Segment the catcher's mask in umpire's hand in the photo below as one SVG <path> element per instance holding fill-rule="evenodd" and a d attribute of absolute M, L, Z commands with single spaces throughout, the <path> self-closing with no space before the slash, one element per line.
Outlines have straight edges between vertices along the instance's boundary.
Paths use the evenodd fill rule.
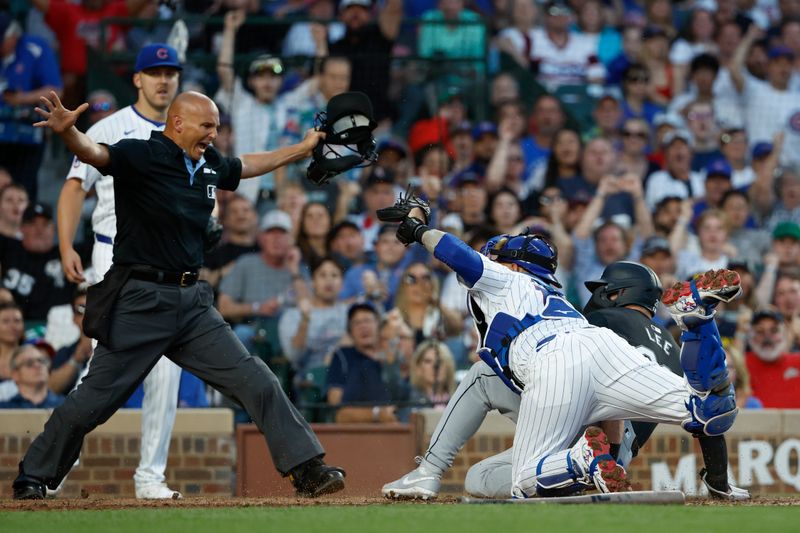
<path fill-rule="evenodd" d="M 316 115 L 317 129 L 326 133 L 326 139 L 315 147 L 307 172 L 308 179 L 318 185 L 322 185 L 337 175 L 358 166 L 368 166 L 377 160 L 376 147 L 372 132 L 377 125 L 374 120 L 372 105 L 366 94 L 359 92 L 345 92 L 330 99 L 326 112 L 321 112 Z"/>

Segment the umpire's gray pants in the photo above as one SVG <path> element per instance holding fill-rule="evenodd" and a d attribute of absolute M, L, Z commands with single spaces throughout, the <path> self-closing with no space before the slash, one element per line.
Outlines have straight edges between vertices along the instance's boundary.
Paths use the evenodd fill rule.
<path fill-rule="evenodd" d="M 83 381 L 52 414 L 42 433 L 35 439 L 20 465 L 22 474 L 43 480 L 53 490 L 69 471 L 79 454 L 85 435 L 104 422 L 126 401 L 163 354 L 228 396 L 236 399 L 247 411 L 264 434 L 275 466 L 283 474 L 307 460 L 325 453 L 307 423 L 289 401 L 277 379 L 264 362 L 248 353 L 213 306 L 212 289 L 204 282 L 186 287 L 130 279 L 122 289 L 113 313 L 111 328 L 111 346 L 99 345 L 95 351 L 89 371 Z"/>

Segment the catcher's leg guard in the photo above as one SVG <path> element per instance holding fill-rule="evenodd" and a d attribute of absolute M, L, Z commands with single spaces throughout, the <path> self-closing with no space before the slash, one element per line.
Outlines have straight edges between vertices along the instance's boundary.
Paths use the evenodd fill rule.
<path fill-rule="evenodd" d="M 720 435 L 729 429 L 734 423 L 738 410 L 735 403 L 734 390 L 729 380 L 725 355 L 717 327 L 712 316 L 698 322 L 682 334 L 681 363 L 691 396 L 686 405 L 691 417 L 681 424 L 688 431 L 697 435 Z"/>
<path fill-rule="evenodd" d="M 610 445 L 604 432 L 599 427 L 589 427 L 571 449 L 545 456 L 538 461 L 536 468 L 536 491 L 539 496 L 566 496 L 593 487 L 603 492 L 616 492 L 630 490 L 624 468 L 616 462 L 610 454 Z"/>

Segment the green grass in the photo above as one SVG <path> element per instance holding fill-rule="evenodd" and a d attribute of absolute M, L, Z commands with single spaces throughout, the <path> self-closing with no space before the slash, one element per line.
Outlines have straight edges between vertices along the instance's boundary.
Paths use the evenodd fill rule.
<path fill-rule="evenodd" d="M 585 532 L 591 533 L 631 531 L 647 533 L 692 533 L 723 532 L 728 533 L 798 531 L 800 522 L 800 507 L 715 506 L 711 507 L 594 505 L 574 506 L 509 505 L 496 506 L 439 505 L 378 505 L 361 507 L 227 508 L 169 508 L 87 511 L 0 512 L 0 531 L 7 533 L 47 531 L 62 533 L 76 532 L 153 533 L 162 531 L 200 533 L 327 533 L 373 531 L 383 533 L 464 533 L 474 531 L 484 533 L 548 533 L 554 531 Z"/>

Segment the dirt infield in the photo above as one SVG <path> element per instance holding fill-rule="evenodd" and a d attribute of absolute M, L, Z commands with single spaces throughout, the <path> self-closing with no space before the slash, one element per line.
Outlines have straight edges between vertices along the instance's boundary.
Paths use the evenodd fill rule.
<path fill-rule="evenodd" d="M 159 508 L 234 508 L 257 507 L 289 507 L 397 505 L 407 504 L 424 505 L 449 505 L 459 503 L 459 499 L 454 497 L 445 497 L 432 502 L 397 502 L 378 497 L 338 497 L 332 496 L 311 500 L 303 498 L 220 498 L 194 497 L 181 500 L 153 501 L 144 501 L 131 498 L 99 497 L 88 496 L 80 499 L 50 499 L 43 501 L 18 501 L 7 499 L 0 499 L 0 511 L 30 511 L 103 510 Z M 777 498 L 768 498 L 756 497 L 748 502 L 727 502 L 715 500 L 695 498 L 687 498 L 687 505 L 694 506 L 800 506 L 800 498 L 793 497 Z"/>

